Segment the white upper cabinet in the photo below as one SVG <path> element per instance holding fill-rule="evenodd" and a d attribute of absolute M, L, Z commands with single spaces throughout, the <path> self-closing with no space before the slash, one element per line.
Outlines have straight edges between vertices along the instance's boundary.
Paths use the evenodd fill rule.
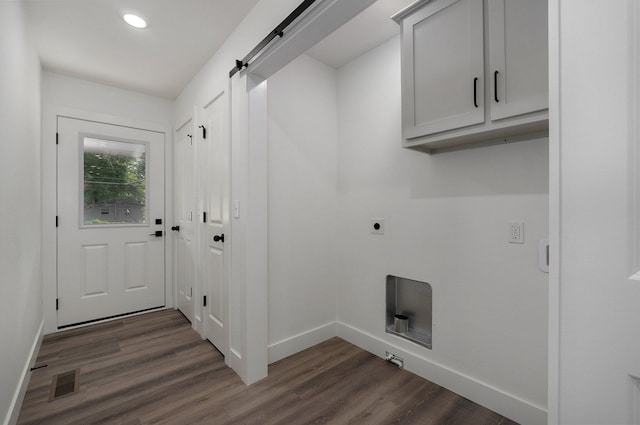
<path fill-rule="evenodd" d="M 460 144 L 508 140 L 525 134 L 544 133 L 548 128 L 548 113 L 547 0 L 420 0 L 393 17 L 401 26 L 402 52 L 402 106 L 404 146 L 428 151 Z"/>
<path fill-rule="evenodd" d="M 547 0 L 488 0 L 489 65 L 491 80 L 490 87 L 491 108 L 491 121 L 548 109 L 548 47 Z"/>
<path fill-rule="evenodd" d="M 484 101 L 483 15 L 482 0 L 447 0 L 434 2 L 407 18 L 404 24 L 403 51 L 410 53 L 403 55 L 402 77 L 404 90 L 403 94 L 405 110 L 403 115 L 406 137 L 413 137 L 485 122 Z"/>

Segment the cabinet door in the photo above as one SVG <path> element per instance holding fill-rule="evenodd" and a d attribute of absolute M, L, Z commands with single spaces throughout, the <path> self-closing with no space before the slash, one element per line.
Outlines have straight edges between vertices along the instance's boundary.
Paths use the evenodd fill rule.
<path fill-rule="evenodd" d="M 495 120 L 547 109 L 548 105 L 548 31 L 547 0 L 488 0 L 489 32 L 489 44 L 490 98 L 491 120 Z"/>
<path fill-rule="evenodd" d="M 402 41 L 403 118 L 404 138 L 409 139 L 484 122 L 483 0 L 436 0 L 428 3 L 423 7 L 403 20 L 402 25 L 403 34 Z"/>

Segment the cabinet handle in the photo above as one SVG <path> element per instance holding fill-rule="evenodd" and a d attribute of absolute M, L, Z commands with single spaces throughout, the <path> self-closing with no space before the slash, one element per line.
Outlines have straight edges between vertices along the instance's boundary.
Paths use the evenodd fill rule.
<path fill-rule="evenodd" d="M 496 70 L 494 73 L 494 96 L 495 102 L 499 102 L 498 95 L 498 88 L 497 83 L 499 71 Z"/>
<path fill-rule="evenodd" d="M 478 77 L 475 77 L 474 80 L 474 105 L 477 109 L 478 106 L 477 99 L 477 87 Z"/>

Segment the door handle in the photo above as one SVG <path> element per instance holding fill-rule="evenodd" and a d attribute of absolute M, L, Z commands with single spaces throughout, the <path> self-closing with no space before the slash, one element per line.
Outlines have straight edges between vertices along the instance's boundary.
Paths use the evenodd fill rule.
<path fill-rule="evenodd" d="M 150 234 L 150 236 L 161 237 L 163 236 L 163 231 L 159 230 L 157 231 L 153 232 L 155 233 Z"/>
<path fill-rule="evenodd" d="M 180 231 L 180 227 L 179 225 L 177 226 L 172 226 L 171 229 L 173 231 Z"/>
<path fill-rule="evenodd" d="M 475 77 L 473 82 L 474 100 L 474 107 L 478 108 L 477 97 L 477 87 L 478 79 L 479 78 Z"/>
<path fill-rule="evenodd" d="M 499 71 L 496 70 L 494 73 L 494 99 L 496 103 L 499 102 L 498 93 L 498 89 L 497 85 L 498 81 L 498 77 Z"/>
<path fill-rule="evenodd" d="M 220 242 L 224 243 L 224 234 L 220 234 L 222 235 L 216 235 L 213 237 L 213 241 L 216 242 Z"/>

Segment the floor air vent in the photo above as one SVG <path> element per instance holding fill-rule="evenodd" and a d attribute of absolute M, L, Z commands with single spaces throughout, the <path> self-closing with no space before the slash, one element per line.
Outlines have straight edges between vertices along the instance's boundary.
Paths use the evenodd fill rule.
<path fill-rule="evenodd" d="M 71 395 L 78 391 L 79 387 L 79 373 L 80 369 L 76 369 L 71 371 L 58 374 L 53 376 L 50 389 L 49 401 L 51 401 Z"/>

